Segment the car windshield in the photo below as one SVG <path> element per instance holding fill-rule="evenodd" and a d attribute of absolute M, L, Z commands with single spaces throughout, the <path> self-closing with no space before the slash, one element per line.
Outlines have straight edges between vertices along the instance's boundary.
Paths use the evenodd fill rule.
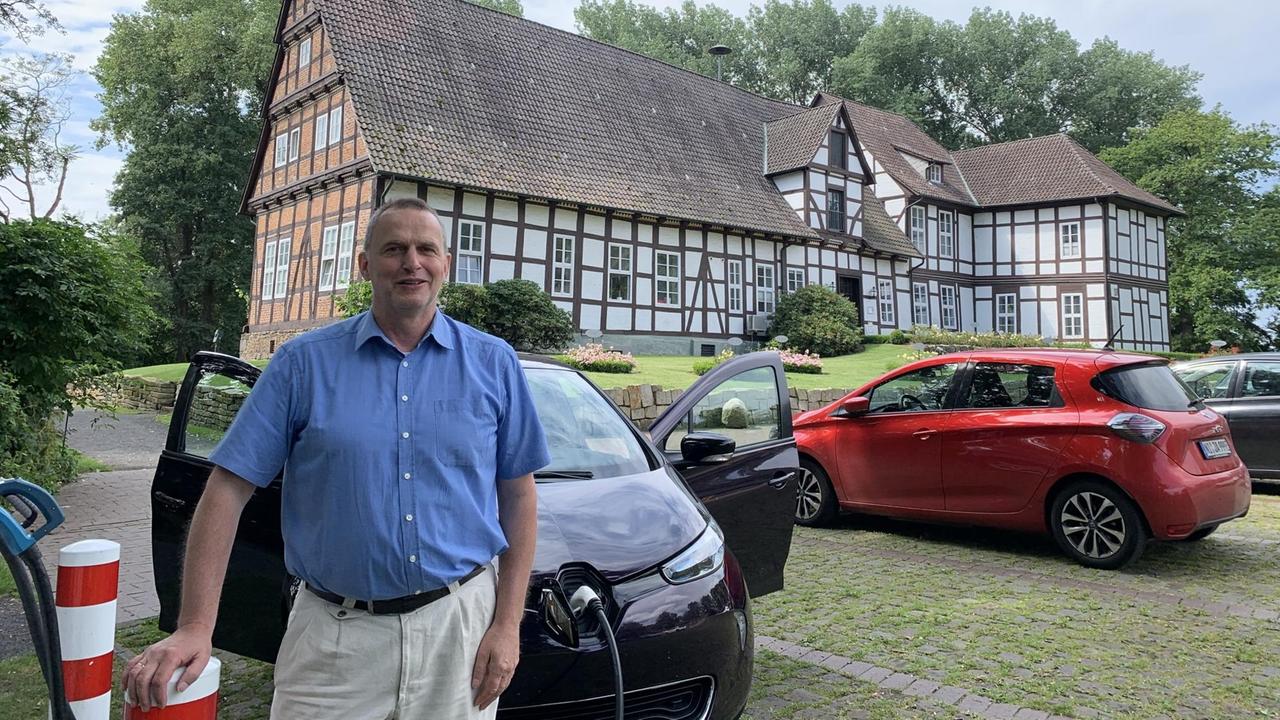
<path fill-rule="evenodd" d="M 547 439 L 552 462 L 534 475 L 541 482 L 608 478 L 646 472 L 652 469 L 649 458 L 633 431 L 607 398 L 575 372 L 555 369 L 528 368 L 525 372 L 534 400 L 536 409 Z"/>
<path fill-rule="evenodd" d="M 1164 411 L 1184 411 L 1193 406 L 1199 401 L 1199 397 L 1162 362 L 1152 362 L 1125 366 L 1101 372 L 1095 379 L 1095 387 L 1102 392 L 1123 402 L 1140 408 Z"/>

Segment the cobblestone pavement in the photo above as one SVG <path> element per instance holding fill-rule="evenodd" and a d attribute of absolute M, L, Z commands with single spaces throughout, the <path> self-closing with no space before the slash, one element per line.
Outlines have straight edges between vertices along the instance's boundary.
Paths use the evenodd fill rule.
<path fill-rule="evenodd" d="M 52 580 L 55 576 L 58 549 L 77 540 L 96 538 L 108 539 L 121 544 L 121 558 L 117 621 L 122 623 L 158 615 L 159 607 L 152 580 L 150 487 L 159 453 L 163 447 L 167 426 L 156 421 L 156 415 L 148 413 L 121 414 L 114 418 L 96 411 L 79 410 L 72 414 L 68 445 L 110 466 L 113 471 L 87 474 L 59 490 L 58 501 L 66 517 L 65 523 L 40 544 Z"/>

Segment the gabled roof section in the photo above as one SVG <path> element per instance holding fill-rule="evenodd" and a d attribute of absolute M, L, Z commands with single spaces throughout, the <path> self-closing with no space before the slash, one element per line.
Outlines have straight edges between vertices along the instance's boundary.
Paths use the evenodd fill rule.
<path fill-rule="evenodd" d="M 1101 197 L 1119 197 L 1172 214 L 1184 215 L 1180 208 L 1136 186 L 1065 134 L 1059 134 L 984 146 L 955 152 L 954 156 L 974 195 L 983 206 L 1002 206 Z"/>
<path fill-rule="evenodd" d="M 863 232 L 865 241 L 870 248 L 878 252 L 909 257 L 922 257 L 919 252 L 895 222 L 889 216 L 882 202 L 871 193 L 864 193 L 863 216 Z"/>
<path fill-rule="evenodd" d="M 874 158 L 893 179 L 914 195 L 961 205 L 978 205 L 964 184 L 964 178 L 950 168 L 944 170 L 944 183 L 931 183 L 910 165 L 899 153 L 904 152 L 926 160 L 946 164 L 955 164 L 952 154 L 906 117 L 823 92 L 814 97 L 813 104 L 841 103 L 846 110 L 860 139 Z"/>
<path fill-rule="evenodd" d="M 807 109 L 765 124 L 765 174 L 770 175 L 791 171 L 807 166 L 812 160 L 832 125 L 839 109 L 835 104 Z"/>
<path fill-rule="evenodd" d="M 850 119 L 838 102 L 826 105 L 809 108 L 766 124 L 765 135 L 766 175 L 773 175 L 806 167 L 812 162 L 819 148 L 836 122 L 837 117 L 841 118 L 852 147 L 859 160 L 861 174 L 869 181 L 873 179 L 871 169 L 857 142 L 858 137 Z"/>
<path fill-rule="evenodd" d="M 765 124 L 797 112 L 796 106 L 758 96 L 692 72 L 566 32 L 458 0 L 315 0 L 332 42 L 335 59 L 353 99 L 374 168 L 378 171 L 512 193 L 797 237 L 816 238 L 763 173 Z"/>

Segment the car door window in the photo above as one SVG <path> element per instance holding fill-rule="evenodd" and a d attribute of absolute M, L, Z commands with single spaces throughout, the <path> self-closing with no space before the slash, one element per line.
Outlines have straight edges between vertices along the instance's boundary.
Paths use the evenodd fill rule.
<path fill-rule="evenodd" d="M 1227 398 L 1237 364 L 1233 361 L 1226 363 L 1216 363 L 1196 365 L 1175 370 L 1175 374 L 1199 396 L 1206 399 Z"/>
<path fill-rule="evenodd" d="M 719 385 L 696 403 L 688 415 L 667 437 L 664 444 L 664 451 L 679 452 L 681 440 L 691 432 L 711 432 L 732 438 L 739 449 L 777 439 L 781 436 L 782 426 L 779 399 L 778 379 L 772 367 L 757 367 L 734 376 Z"/>
<path fill-rule="evenodd" d="M 1243 384 L 1240 393 L 1242 397 L 1255 397 L 1280 396 L 1280 362 L 1248 362 L 1246 366 Z"/>
<path fill-rule="evenodd" d="M 979 362 L 974 368 L 971 383 L 961 407 L 980 409 L 993 408 L 1044 407 L 1057 406 L 1060 402 L 1055 391 L 1054 376 L 1054 367 L 1030 364 Z"/>
<path fill-rule="evenodd" d="M 250 386 L 236 378 L 215 372 L 202 374 L 194 389 L 183 430 L 184 445 L 183 452 L 206 459 L 222 438 L 250 391 Z"/>
<path fill-rule="evenodd" d="M 917 412 L 941 410 L 944 406 L 958 367 L 958 363 L 947 363 L 918 369 L 892 379 L 874 388 L 869 395 L 870 403 L 870 413 Z"/>

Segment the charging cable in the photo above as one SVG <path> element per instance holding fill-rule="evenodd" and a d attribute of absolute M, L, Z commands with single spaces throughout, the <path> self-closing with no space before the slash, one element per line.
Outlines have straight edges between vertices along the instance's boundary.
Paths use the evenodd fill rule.
<path fill-rule="evenodd" d="M 615 688 L 615 720 L 624 720 L 624 706 L 623 683 L 620 659 L 615 638 L 602 602 L 594 590 L 586 585 L 582 585 L 573 595 L 570 600 L 570 608 L 575 618 L 579 618 L 588 610 L 593 611 L 598 620 L 611 654 Z"/>

